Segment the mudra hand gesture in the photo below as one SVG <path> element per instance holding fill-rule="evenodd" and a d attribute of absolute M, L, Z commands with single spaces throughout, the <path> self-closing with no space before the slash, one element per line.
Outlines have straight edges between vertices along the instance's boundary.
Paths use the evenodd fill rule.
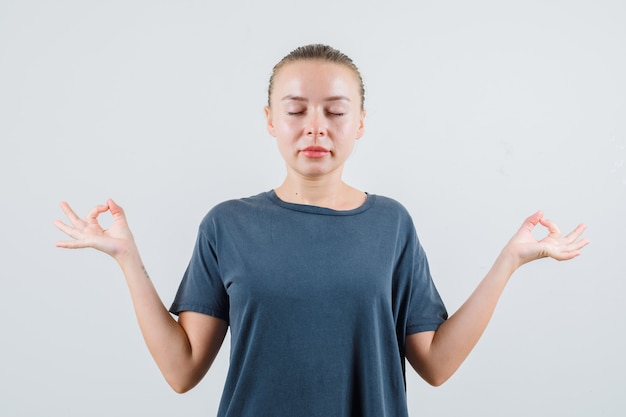
<path fill-rule="evenodd" d="M 123 209 L 119 206 L 110 198 L 105 205 L 98 205 L 92 208 L 83 220 L 75 213 L 67 202 L 63 202 L 60 204 L 63 211 L 71 224 L 69 225 L 59 220 L 55 221 L 55 226 L 74 240 L 66 240 L 57 242 L 56 246 L 62 248 L 76 249 L 81 248 L 93 248 L 101 251 L 117 259 L 121 255 L 127 253 L 134 245 L 134 240 L 126 219 Z M 103 229 L 98 221 L 98 215 L 110 211 L 113 218 L 113 225 L 107 229 Z"/>
<path fill-rule="evenodd" d="M 520 228 L 504 248 L 503 253 L 508 253 L 512 255 L 517 263 L 517 267 L 534 260 L 547 257 L 550 257 L 559 261 L 572 259 L 580 254 L 580 250 L 590 242 L 585 238 L 579 239 L 587 226 L 583 224 L 578 225 L 571 233 L 563 236 L 555 223 L 549 220 L 543 218 L 543 213 L 539 211 L 526 219 Z M 540 224 L 548 229 L 548 235 L 541 240 L 537 240 L 532 234 L 533 229 Z"/>

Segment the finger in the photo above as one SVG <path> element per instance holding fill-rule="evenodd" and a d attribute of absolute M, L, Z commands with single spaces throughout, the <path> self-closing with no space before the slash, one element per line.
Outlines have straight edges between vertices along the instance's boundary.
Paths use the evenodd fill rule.
<path fill-rule="evenodd" d="M 546 219 L 540 219 L 540 223 L 545 227 L 548 228 L 550 236 L 551 235 L 555 235 L 560 236 L 561 232 L 560 231 L 556 224 L 550 220 Z"/>
<path fill-rule="evenodd" d="M 60 241 L 56 242 L 56 247 L 60 248 L 73 249 L 80 249 L 88 247 L 85 243 L 79 240 L 74 240 L 70 241 Z"/>
<path fill-rule="evenodd" d="M 115 203 L 113 199 L 108 199 L 107 204 L 112 216 L 115 218 L 117 217 L 121 217 L 125 219 L 125 214 L 123 208 Z"/>
<path fill-rule="evenodd" d="M 90 210 L 86 217 L 86 220 L 90 223 L 97 223 L 97 218 L 100 214 L 105 212 L 109 209 L 107 205 L 98 205 L 96 206 Z"/>
<path fill-rule="evenodd" d="M 574 247 L 573 245 L 574 250 L 580 251 L 583 248 L 589 244 L 589 240 L 585 238 L 583 239 L 581 239 L 573 243 Z"/>
<path fill-rule="evenodd" d="M 70 221 L 73 224 L 81 220 L 77 215 L 72 209 L 68 203 L 64 201 L 60 202 L 60 206 L 66 216 Z"/>
<path fill-rule="evenodd" d="M 570 233 L 566 236 L 564 237 L 566 238 L 568 242 L 575 242 L 582 234 L 586 229 L 588 227 L 584 224 L 580 224 Z"/>
<path fill-rule="evenodd" d="M 553 255 L 552 258 L 558 261 L 563 261 L 572 259 L 580 255 L 580 251 L 568 251 L 566 252 L 562 252 L 558 254 Z"/>
<path fill-rule="evenodd" d="M 550 250 L 549 255 L 553 258 L 560 261 L 563 260 L 568 260 L 580 255 L 582 249 L 589 243 L 588 239 L 584 238 L 561 246 L 558 246 Z"/>
<path fill-rule="evenodd" d="M 79 239 L 80 232 L 75 228 L 66 224 L 59 220 L 55 220 L 54 223 L 57 228 L 67 235 L 75 239 Z"/>
<path fill-rule="evenodd" d="M 578 256 L 581 254 L 581 249 L 589 243 L 586 239 L 575 243 L 577 245 L 572 246 L 567 250 L 560 251 L 560 252 L 552 257 L 555 259 L 560 261 L 565 260 L 569 260 Z"/>
<path fill-rule="evenodd" d="M 125 212 L 122 207 L 117 204 L 114 200 L 110 199 L 107 202 L 107 203 L 115 224 L 123 227 L 128 228 L 128 221 L 127 223 Z"/>
<path fill-rule="evenodd" d="M 543 211 L 539 211 L 526 218 L 521 227 L 522 230 L 532 231 L 536 226 L 539 222 L 543 216 Z"/>

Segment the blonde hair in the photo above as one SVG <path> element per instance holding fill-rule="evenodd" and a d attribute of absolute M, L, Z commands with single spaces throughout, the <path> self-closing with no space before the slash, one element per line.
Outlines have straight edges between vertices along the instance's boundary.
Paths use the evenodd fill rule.
<path fill-rule="evenodd" d="M 271 106 L 271 96 L 274 80 L 276 75 L 284 65 L 294 62 L 308 60 L 317 60 L 345 65 L 355 74 L 359 83 L 361 102 L 361 108 L 364 109 L 365 93 L 363 80 L 359 70 L 350 57 L 336 49 L 324 44 L 309 44 L 295 49 L 283 58 L 274 66 L 269 80 L 268 93 L 268 106 Z"/>

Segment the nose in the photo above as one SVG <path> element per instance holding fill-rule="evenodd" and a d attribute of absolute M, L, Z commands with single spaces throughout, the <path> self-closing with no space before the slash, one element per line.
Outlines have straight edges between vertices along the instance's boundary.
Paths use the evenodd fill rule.
<path fill-rule="evenodd" d="M 326 128 L 324 115 L 317 111 L 313 111 L 315 112 L 310 112 L 310 116 L 307 118 L 306 131 L 306 136 L 318 137 L 322 137 L 326 136 Z"/>

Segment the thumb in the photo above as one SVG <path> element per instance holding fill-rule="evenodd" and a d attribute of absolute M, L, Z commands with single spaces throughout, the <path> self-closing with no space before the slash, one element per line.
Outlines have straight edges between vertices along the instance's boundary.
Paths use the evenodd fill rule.
<path fill-rule="evenodd" d="M 123 208 L 115 203 L 113 199 L 109 198 L 107 201 L 107 204 L 111 213 L 111 214 L 114 218 L 116 217 L 120 217 L 125 218 L 125 216 Z"/>
<path fill-rule="evenodd" d="M 530 232 L 534 229 L 543 217 L 543 212 L 541 211 L 537 211 L 537 212 L 527 218 L 524 222 L 522 226 L 522 229 L 524 229 Z"/>

